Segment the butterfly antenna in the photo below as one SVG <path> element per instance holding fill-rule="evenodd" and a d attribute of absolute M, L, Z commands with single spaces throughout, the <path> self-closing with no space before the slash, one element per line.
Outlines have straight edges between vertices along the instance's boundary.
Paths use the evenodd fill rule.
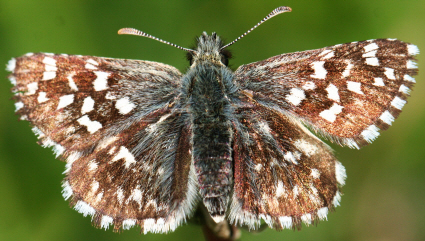
<path fill-rule="evenodd" d="M 291 8 L 286 6 L 282 6 L 275 9 L 258 23 L 253 27 L 243 34 L 233 41 L 226 45 L 222 47 L 221 48 L 220 50 L 224 49 L 233 44 L 245 36 L 256 28 L 263 23 L 268 20 L 282 13 L 287 12 L 291 12 L 292 10 Z"/>
<path fill-rule="evenodd" d="M 195 53 L 196 51 L 191 49 L 185 48 L 169 42 L 158 38 L 148 34 L 142 31 L 132 28 L 123 28 L 118 31 L 118 34 L 134 35 L 139 36 L 150 38 L 166 44 L 177 48 L 185 51 Z"/>

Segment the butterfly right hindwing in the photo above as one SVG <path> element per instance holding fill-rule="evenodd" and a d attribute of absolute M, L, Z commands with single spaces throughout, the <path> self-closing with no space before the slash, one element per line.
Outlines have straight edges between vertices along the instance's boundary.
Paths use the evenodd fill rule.
<path fill-rule="evenodd" d="M 336 159 L 328 146 L 309 132 L 301 123 L 296 120 L 255 103 L 251 108 L 243 109 L 238 112 L 239 122 L 235 124 L 234 154 L 235 170 L 235 183 L 232 204 L 232 209 L 229 217 L 234 223 L 247 225 L 253 229 L 257 229 L 262 218 L 270 227 L 278 229 L 300 227 L 301 223 L 311 224 L 316 221 L 326 219 L 327 212 L 339 204 L 340 197 L 339 186 L 344 185 L 345 169 Z"/>

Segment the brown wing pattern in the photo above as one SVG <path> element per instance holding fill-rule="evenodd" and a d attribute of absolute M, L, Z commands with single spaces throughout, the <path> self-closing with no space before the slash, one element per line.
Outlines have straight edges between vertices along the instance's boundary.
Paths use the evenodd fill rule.
<path fill-rule="evenodd" d="M 229 217 L 233 223 L 247 225 L 255 230 L 260 224 L 262 218 L 270 227 L 278 229 L 300 227 L 301 222 L 309 224 L 321 219 L 325 219 L 328 211 L 339 204 L 340 197 L 339 186 L 344 185 L 345 169 L 335 158 L 330 148 L 314 136 L 299 122 L 272 109 L 265 108 L 257 103 L 246 109 L 240 108 L 239 118 L 235 123 L 234 163 L 235 182 L 232 200 L 232 206 Z"/>
<path fill-rule="evenodd" d="M 185 118 L 176 106 L 176 90 L 180 83 L 181 74 L 173 67 L 159 63 L 145 61 L 112 59 L 99 57 L 45 54 L 31 54 L 9 61 L 8 68 L 12 73 L 10 78 L 14 86 L 17 113 L 24 119 L 30 121 L 43 146 L 52 146 L 57 155 L 67 162 L 66 177 L 63 184 L 63 197 L 70 200 L 76 210 L 86 215 L 91 215 L 94 224 L 98 227 L 107 228 L 113 224 L 116 231 L 138 225 L 146 232 L 165 232 L 173 230 L 193 212 L 197 193 L 193 167 L 191 167 L 191 156 L 190 129 L 186 128 Z"/>
<path fill-rule="evenodd" d="M 248 96 L 252 96 L 257 102 L 283 113 L 287 113 L 299 118 L 326 136 L 342 145 L 358 148 L 373 141 L 379 134 L 379 129 L 385 129 L 389 127 L 395 118 L 399 115 L 409 93 L 409 89 L 414 83 L 413 77 L 417 72 L 413 57 L 420 52 L 416 46 L 392 39 L 380 39 L 349 43 L 320 49 L 287 54 L 276 56 L 263 61 L 241 66 L 235 72 L 237 81 Z"/>

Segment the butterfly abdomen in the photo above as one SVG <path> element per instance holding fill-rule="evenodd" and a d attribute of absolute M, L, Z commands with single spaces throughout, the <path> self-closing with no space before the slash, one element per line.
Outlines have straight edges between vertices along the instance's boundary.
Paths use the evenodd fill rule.
<path fill-rule="evenodd" d="M 222 220 L 226 211 L 228 200 L 232 187 L 233 182 L 232 177 L 232 150 L 231 145 L 232 135 L 231 122 L 227 115 L 231 110 L 230 104 L 226 97 L 226 89 L 223 85 L 223 79 L 222 68 L 214 65 L 200 65 L 195 71 L 186 75 L 191 77 L 190 104 L 190 111 L 192 118 L 192 126 L 193 160 L 199 184 L 200 194 L 207 209 L 212 217 L 217 221 Z"/>

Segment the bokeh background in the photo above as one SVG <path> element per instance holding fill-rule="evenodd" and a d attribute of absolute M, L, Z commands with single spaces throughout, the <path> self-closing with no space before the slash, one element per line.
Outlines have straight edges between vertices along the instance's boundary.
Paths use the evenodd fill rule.
<path fill-rule="evenodd" d="M 294 11 L 274 18 L 231 47 L 234 57 L 231 61 L 233 67 L 260 60 L 283 53 L 313 49 L 352 41 L 379 38 L 396 38 L 416 44 L 423 53 L 419 57 L 420 74 L 416 77 L 417 83 L 402 114 L 388 131 L 384 132 L 373 144 L 358 151 L 333 145 L 337 155 L 347 170 L 348 177 L 340 207 L 317 226 L 304 227 L 301 231 L 286 230 L 279 232 L 269 229 L 256 235 L 243 231 L 242 240 L 376 240 L 380 241 L 401 240 L 425 240 L 425 34 L 425 0 L 394 1 L 390 0 L 313 1 L 288 0 L 284 1 L 257 1 L 251 0 L 223 1 L 147 1 L 21 0 L 0 0 L 0 65 L 5 65 L 9 59 L 30 52 L 49 52 L 140 59 L 162 62 L 176 67 L 184 72 L 188 65 L 183 51 L 142 37 L 116 35 L 117 30 L 123 27 L 135 27 L 155 36 L 185 47 L 193 46 L 194 37 L 204 32 L 216 32 L 229 42 L 250 28 L 275 8 L 283 5 L 290 6 Z M 203 240 L 200 226 L 190 224 L 182 226 L 172 233 L 140 235 L 137 228 L 118 234 L 93 228 L 88 217 L 84 217 L 68 206 L 61 196 L 61 183 L 65 164 L 55 159 L 50 150 L 39 147 L 27 121 L 18 121 L 10 93 L 11 84 L 6 77 L 8 73 L 1 67 L 0 75 L 0 240 L 170 240 Z"/>

